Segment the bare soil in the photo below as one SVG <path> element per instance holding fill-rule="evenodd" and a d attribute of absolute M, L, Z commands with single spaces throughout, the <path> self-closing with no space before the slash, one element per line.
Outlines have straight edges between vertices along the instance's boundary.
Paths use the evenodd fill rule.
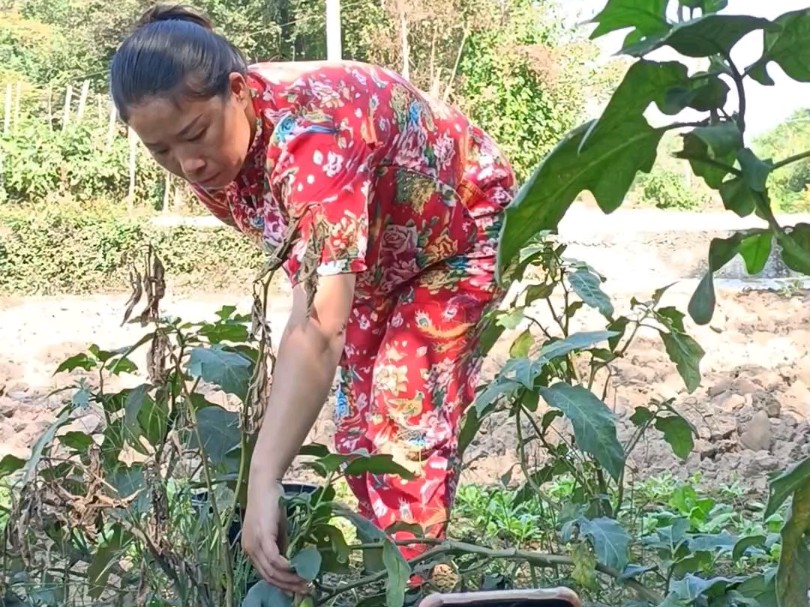
<path fill-rule="evenodd" d="M 652 398 L 675 398 L 675 407 L 691 421 L 699 433 L 694 453 L 684 462 L 675 457 L 667 443 L 652 434 L 638 447 L 631 464 L 641 476 L 669 472 L 682 479 L 699 471 L 710 485 L 737 482 L 754 491 L 764 490 L 768 474 L 810 453 L 810 291 L 780 291 L 720 292 L 716 316 L 710 327 L 688 327 L 707 353 L 702 363 L 703 386 L 690 395 L 655 335 L 643 335 L 625 359 L 617 363 L 616 387 L 608 401 L 621 421 L 620 437 L 627 438 L 634 407 L 647 405 Z M 0 457 L 8 453 L 25 456 L 40 433 L 50 424 L 66 393 L 49 394 L 77 378 L 53 373 L 62 360 L 83 350 L 91 343 L 110 349 L 134 343 L 146 331 L 137 325 L 120 326 L 126 295 L 0 299 Z M 465 481 L 495 483 L 516 464 L 516 434 L 513 422 L 497 416 L 487 421 L 466 456 Z M 163 308 L 166 313 L 194 321 L 212 317 L 220 306 L 234 303 L 247 312 L 250 303 L 245 294 L 216 294 L 166 297 Z M 311 432 L 311 439 L 331 445 L 331 402 Z M 72 420 L 72 428 L 99 432 L 103 422 L 97 413 L 89 409 Z M 483 382 L 493 375 L 507 358 L 506 342 L 496 347 L 485 365 Z M 665 303 L 685 309 L 694 283 L 673 287 Z M 270 321 L 280 331 L 290 302 L 280 293 Z M 618 308 L 626 307 L 631 296 L 648 297 L 649 291 L 635 293 L 624 288 L 613 294 Z M 581 328 L 599 328 L 596 317 L 585 317 Z M 142 380 L 135 375 L 118 380 L 132 386 Z"/>

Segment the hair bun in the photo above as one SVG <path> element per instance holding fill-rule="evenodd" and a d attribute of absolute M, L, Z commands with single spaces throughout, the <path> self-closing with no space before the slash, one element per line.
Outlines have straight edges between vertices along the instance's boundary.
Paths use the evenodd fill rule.
<path fill-rule="evenodd" d="M 142 15 L 137 24 L 138 28 L 157 22 L 172 21 L 183 21 L 195 24 L 208 30 L 213 30 L 213 25 L 209 18 L 202 13 L 190 7 L 181 5 L 157 4 L 148 10 Z"/>

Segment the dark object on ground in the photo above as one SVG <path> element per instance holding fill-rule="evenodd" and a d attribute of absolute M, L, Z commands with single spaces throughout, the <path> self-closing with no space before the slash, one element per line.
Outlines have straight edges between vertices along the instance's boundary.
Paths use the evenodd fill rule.
<path fill-rule="evenodd" d="M 232 547 L 238 543 L 240 538 L 243 516 L 244 514 L 241 508 L 237 508 L 232 522 L 228 530 L 228 538 L 229 542 Z M 303 483 L 290 482 L 288 483 L 282 483 L 286 496 L 292 496 L 303 493 L 312 493 L 319 488 L 315 485 Z M 208 505 L 208 492 L 204 490 L 194 494 L 191 499 L 192 506 L 198 514 L 202 513 L 204 507 L 208 506 L 208 513 L 211 514 L 211 509 Z M 288 516 L 292 513 L 288 512 Z"/>

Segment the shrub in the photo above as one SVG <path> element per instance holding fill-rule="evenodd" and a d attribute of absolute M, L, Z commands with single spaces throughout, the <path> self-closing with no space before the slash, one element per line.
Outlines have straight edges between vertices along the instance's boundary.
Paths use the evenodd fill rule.
<path fill-rule="evenodd" d="M 150 223 L 151 213 L 129 213 L 119 207 L 107 204 L 95 205 L 66 202 L 59 205 L 0 207 L 0 292 L 23 294 L 79 293 L 120 291 L 128 286 L 128 268 L 131 261 L 140 254 L 147 243 L 153 244 L 161 253 L 175 280 L 175 285 L 220 288 L 244 283 L 261 263 L 261 253 L 241 234 L 227 227 L 206 229 L 189 226 L 157 227 Z"/>

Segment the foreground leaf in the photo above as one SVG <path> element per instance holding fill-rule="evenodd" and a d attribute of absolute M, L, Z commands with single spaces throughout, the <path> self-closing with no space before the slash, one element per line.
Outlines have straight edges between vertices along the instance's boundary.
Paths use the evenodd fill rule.
<path fill-rule="evenodd" d="M 743 178 L 738 176 L 726 181 L 720 186 L 719 190 L 725 209 L 732 211 L 740 217 L 746 217 L 755 211 L 756 206 L 755 193 L 748 186 Z"/>
<path fill-rule="evenodd" d="M 755 31 L 773 27 L 773 23 L 769 20 L 746 15 L 726 15 L 710 14 L 687 22 L 676 24 L 666 35 L 639 42 L 623 49 L 625 53 L 637 57 L 642 57 L 667 45 L 685 57 L 704 58 L 727 53 L 745 36 Z"/>
<path fill-rule="evenodd" d="M 83 353 L 79 353 L 67 359 L 60 364 L 54 373 L 55 374 L 63 372 L 70 372 L 78 368 L 88 371 L 97 366 L 97 362 Z"/>
<path fill-rule="evenodd" d="M 716 304 L 716 298 L 714 290 L 714 273 L 726 265 L 738 254 L 743 254 L 747 269 L 762 270 L 770 253 L 770 244 L 771 236 L 769 230 L 759 229 L 754 229 L 736 233 L 727 238 L 713 238 L 710 244 L 708 260 L 708 269 L 689 302 L 688 311 L 693 320 L 698 324 L 704 325 L 711 321 Z"/>
<path fill-rule="evenodd" d="M 200 439 L 193 430 L 190 439 L 190 446 L 194 449 L 199 449 L 204 452 L 215 466 L 225 463 L 229 453 L 241 444 L 241 434 L 239 424 L 239 417 L 237 413 L 228 411 L 216 404 L 202 409 L 197 412 L 197 431 Z"/>
<path fill-rule="evenodd" d="M 776 62 L 789 77 L 800 82 L 810 82 L 810 63 L 807 59 L 810 54 L 810 8 L 804 8 L 799 10 L 783 14 L 774 21 L 780 29 L 769 29 L 764 32 L 764 51 L 762 57 L 746 70 L 758 82 L 765 85 L 771 85 L 775 84 L 768 72 L 768 66 L 770 62 Z"/>
<path fill-rule="evenodd" d="M 781 531 L 782 545 L 776 579 L 776 593 L 780 607 L 800 607 L 809 605 L 808 594 L 810 587 L 810 552 L 807 545 L 807 535 L 810 530 L 810 478 L 805 477 L 804 482 L 797 486 L 793 495 L 791 511 Z"/>
<path fill-rule="evenodd" d="M 601 289 L 601 281 L 598 276 L 586 269 L 579 269 L 572 274 L 568 278 L 573 290 L 582 300 L 587 305 L 598 310 L 603 316 L 610 320 L 614 312 L 614 308 L 609 296 Z"/>
<path fill-rule="evenodd" d="M 763 517 L 767 519 L 777 512 L 791 495 L 792 495 L 801 487 L 810 480 L 810 456 L 788 467 L 789 468 L 769 481 L 769 499 Z"/>
<path fill-rule="evenodd" d="M 404 603 L 405 593 L 411 572 L 410 567 L 395 544 L 389 540 L 384 543 L 383 548 L 383 560 L 388 576 L 386 588 L 386 603 L 387 607 L 402 607 Z"/>
<path fill-rule="evenodd" d="M 692 170 L 697 176 L 702 177 L 710 188 L 717 189 L 721 187 L 723 180 L 733 167 L 737 152 L 743 147 L 743 139 L 735 121 L 728 121 L 709 126 L 696 128 L 684 136 L 684 147 L 677 157 L 689 160 Z M 728 169 L 717 166 L 712 161 L 725 165 Z"/>
<path fill-rule="evenodd" d="M 688 392 L 693 393 L 699 386 L 701 381 L 700 364 L 705 354 L 703 348 L 690 336 L 680 332 L 674 331 L 669 333 L 661 332 L 661 337 L 670 360 L 675 363 L 678 372 L 683 380 Z"/>
<path fill-rule="evenodd" d="M 292 607 L 293 603 L 291 598 L 276 587 L 271 585 L 265 581 L 261 580 L 250 588 L 245 597 L 242 603 L 242 607 Z"/>
<path fill-rule="evenodd" d="M 97 599 L 102 595 L 107 586 L 107 582 L 113 566 L 117 565 L 122 555 L 122 550 L 131 538 L 129 534 L 124 532 L 120 524 L 116 524 L 108 541 L 97 549 L 87 570 L 87 574 L 90 587 L 88 592 L 91 597 Z"/>
<path fill-rule="evenodd" d="M 240 354 L 225 350 L 220 346 L 213 346 L 209 348 L 198 347 L 191 350 L 188 365 L 188 370 L 191 375 L 219 387 L 225 392 L 237 396 L 243 403 L 248 391 L 252 373 L 250 360 Z"/>
<path fill-rule="evenodd" d="M 608 0 L 604 8 L 593 20 L 597 25 L 590 37 L 594 39 L 612 32 L 629 28 L 635 28 L 631 35 L 631 40 L 636 41 L 646 36 L 663 33 L 671 27 L 666 18 L 666 10 L 669 0 Z"/>
<path fill-rule="evenodd" d="M 799 223 L 794 226 L 786 236 L 794 243 L 798 250 L 795 252 L 783 247 L 781 255 L 782 259 L 787 267 L 794 271 L 810 276 L 810 224 L 804 223 Z"/>
<path fill-rule="evenodd" d="M 685 461 L 694 449 L 694 434 L 693 429 L 689 423 L 680 415 L 674 415 L 670 416 L 656 418 L 655 426 L 664 436 L 665 441 L 671 446 L 674 454 Z"/>
<path fill-rule="evenodd" d="M 627 531 L 614 519 L 604 517 L 592 520 L 580 519 L 580 532 L 592 541 L 597 559 L 600 564 L 623 571 L 629 562 L 629 551 L 630 537 Z"/>
<path fill-rule="evenodd" d="M 313 581 L 319 574 L 322 560 L 321 555 L 317 548 L 309 546 L 296 553 L 291 560 L 291 565 L 294 571 L 302 578 L 308 581 Z"/>
<path fill-rule="evenodd" d="M 0 480 L 22 469 L 25 465 L 26 461 L 11 454 L 6 454 L 0 461 Z"/>
<path fill-rule="evenodd" d="M 617 438 L 614 416 L 608 407 L 590 391 L 581 386 L 574 386 L 564 383 L 558 383 L 548 388 L 542 387 L 539 392 L 549 405 L 561 410 L 572 423 L 577 444 L 582 450 L 590 454 L 601 464 L 614 480 L 618 480 L 624 468 L 624 452 Z"/>
<path fill-rule="evenodd" d="M 677 62 L 661 63 L 640 60 L 630 68 L 599 119 L 585 124 L 573 130 L 550 152 L 521 189 L 506 211 L 498 253 L 498 268 L 499 276 L 516 259 L 523 246 L 535 235 L 545 230 L 555 229 L 572 202 L 585 190 L 591 191 L 603 212 L 612 212 L 622 204 L 638 172 L 649 173 L 656 159 L 658 145 L 665 130 L 652 128 L 643 115 L 652 101 L 663 107 L 667 89 L 689 82 L 686 67 Z"/>

